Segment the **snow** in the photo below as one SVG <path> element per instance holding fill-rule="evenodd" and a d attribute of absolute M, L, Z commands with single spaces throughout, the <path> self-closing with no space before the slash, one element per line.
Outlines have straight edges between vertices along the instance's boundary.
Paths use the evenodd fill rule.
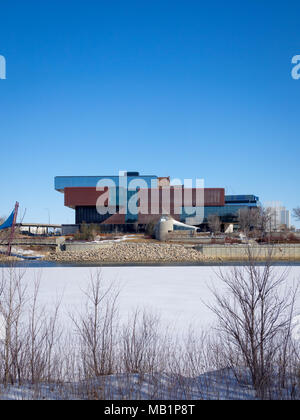
<path fill-rule="evenodd" d="M 92 380 L 62 384 L 42 384 L 32 385 L 28 384 L 16 385 L 9 385 L 5 388 L 0 385 L 0 400 L 87 400 L 92 398 L 109 401 L 118 400 L 130 401 L 135 400 L 170 400 L 177 401 L 190 400 L 194 401 L 205 400 L 256 400 L 256 393 L 252 386 L 248 369 L 239 369 L 235 371 L 228 368 L 216 371 L 208 372 L 194 378 L 163 374 L 119 374 L 99 377 Z M 284 390 L 279 388 L 276 378 L 272 390 L 272 399 L 291 399 L 292 387 L 288 385 Z"/>
<path fill-rule="evenodd" d="M 98 240 L 92 241 L 92 243 L 102 243 L 100 244 L 107 243 L 119 243 L 124 241 L 133 240 L 140 238 L 139 236 L 135 235 L 125 235 L 123 236 L 114 238 L 116 239 Z"/>
<path fill-rule="evenodd" d="M 35 251 L 31 250 L 25 250 L 21 248 L 12 247 L 12 253 L 15 254 L 22 256 L 30 256 L 38 258 L 40 258 L 44 257 L 44 254 L 41 254 Z"/>
<path fill-rule="evenodd" d="M 137 267 L 79 267 L 39 268 L 27 268 L 25 272 L 25 280 L 28 285 L 28 292 L 33 286 L 33 279 L 39 276 L 41 280 L 40 293 L 40 303 L 49 307 L 61 298 L 61 312 L 65 323 L 69 322 L 69 312 L 82 308 L 86 298 L 83 293 L 88 287 L 91 277 L 101 270 L 104 284 L 114 283 L 116 288 L 120 290 L 119 301 L 120 317 L 126 320 L 131 312 L 137 308 L 149 310 L 159 315 L 163 324 L 174 327 L 179 334 L 186 331 L 189 326 L 193 326 L 194 329 L 200 327 L 204 329 L 209 328 L 215 321 L 214 316 L 206 305 L 212 302 L 211 286 L 221 289 L 222 286 L 216 272 L 221 268 L 203 266 L 191 267 Z M 293 266 L 290 270 L 286 282 L 286 286 L 291 286 L 300 280 L 300 266 Z M 300 336 L 300 316 L 295 321 L 294 335 Z M 298 295 L 297 308 L 299 314 L 300 300 Z M 276 267 L 279 272 L 286 269 L 286 267 Z M 222 267 L 222 270 L 230 270 L 230 267 Z"/>
<path fill-rule="evenodd" d="M 88 399 L 91 395 L 89 391 L 93 388 L 95 399 L 99 398 L 105 400 L 147 400 L 151 399 L 162 400 L 194 400 L 229 399 L 246 399 L 251 400 L 255 399 L 255 391 L 249 386 L 239 384 L 232 370 L 227 369 L 218 371 L 205 373 L 196 378 L 188 378 L 175 376 L 171 376 L 166 374 L 141 375 L 135 374 L 121 374 L 101 377 L 87 382 L 70 383 L 65 385 L 50 385 L 42 384 L 33 386 L 24 384 L 21 386 L 13 385 L 8 385 L 7 388 L 0 386 L 0 400 L 37 400 Z"/>
<path fill-rule="evenodd" d="M 128 314 L 138 307 L 159 314 L 163 323 L 167 325 L 176 325 L 177 331 L 185 331 L 189 324 L 197 324 L 206 325 L 212 321 L 212 316 L 210 312 L 200 300 L 208 302 L 210 297 L 209 284 L 214 276 L 213 269 L 205 267 L 106 267 L 101 268 L 104 284 L 115 283 L 116 288 L 120 289 L 119 304 L 120 315 L 124 320 L 128 319 Z M 61 311 L 65 321 L 68 322 L 68 312 L 82 308 L 85 301 L 83 290 L 87 289 L 92 275 L 96 274 L 99 268 L 91 268 L 81 267 L 75 268 L 63 267 L 61 268 L 46 268 L 40 269 L 30 268 L 26 270 L 24 279 L 28 285 L 28 293 L 33 285 L 33 279 L 40 275 L 41 279 L 40 294 L 39 300 L 41 305 L 45 305 L 49 307 L 62 296 L 62 302 Z"/>
<path fill-rule="evenodd" d="M 22 257 L 29 257 L 40 258 L 44 257 L 44 254 L 39 253 L 35 251 L 27 249 L 26 250 L 22 248 L 13 246 L 12 249 L 12 254 L 21 258 Z M 2 253 L 6 253 L 7 249 L 7 247 L 0 246 L 0 252 Z"/>

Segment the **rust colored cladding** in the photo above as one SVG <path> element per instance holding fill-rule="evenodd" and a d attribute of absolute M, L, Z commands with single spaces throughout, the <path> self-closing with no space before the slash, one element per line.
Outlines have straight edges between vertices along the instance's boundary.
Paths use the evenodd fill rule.
<path fill-rule="evenodd" d="M 153 209 L 156 209 L 155 214 L 162 214 L 170 208 L 171 214 L 178 214 L 178 209 L 184 206 L 190 206 L 203 205 L 207 207 L 210 206 L 225 206 L 225 190 L 221 188 L 204 188 L 204 204 L 203 201 L 203 189 L 186 189 L 175 187 L 171 187 L 169 188 L 145 189 L 141 189 L 138 194 L 139 202 L 139 206 L 142 213 L 147 214 L 153 213 Z M 65 206 L 73 208 L 77 206 L 96 206 L 98 199 L 104 194 L 106 194 L 103 206 L 109 206 L 109 189 L 105 187 L 104 191 L 98 191 L 93 187 L 75 187 L 73 188 L 65 188 Z M 197 194 L 200 200 L 197 204 Z"/>
<path fill-rule="evenodd" d="M 205 188 L 204 191 L 204 198 L 205 206 L 225 206 L 225 189 L 223 188 Z"/>
<path fill-rule="evenodd" d="M 113 215 L 106 220 L 101 224 L 113 224 L 111 225 L 118 224 L 125 224 L 126 222 L 126 218 L 124 214 L 121 214 L 117 213 Z"/>
<path fill-rule="evenodd" d="M 104 191 L 98 191 L 93 187 L 78 187 L 74 188 L 65 188 L 65 206 L 73 208 L 77 206 L 96 206 L 98 198 L 103 194 L 107 194 L 107 198 L 104 203 L 105 206 L 108 206 L 109 201 L 108 198 L 108 188 L 104 188 Z"/>
<path fill-rule="evenodd" d="M 141 213 L 145 214 L 150 213 L 162 214 L 170 211 L 171 214 L 178 214 L 183 206 L 190 207 L 203 206 L 207 207 L 212 206 L 216 207 L 225 205 L 225 189 L 219 188 L 195 189 L 186 189 L 171 187 L 169 190 L 168 188 L 162 189 L 145 189 L 139 191 L 139 205 Z"/>

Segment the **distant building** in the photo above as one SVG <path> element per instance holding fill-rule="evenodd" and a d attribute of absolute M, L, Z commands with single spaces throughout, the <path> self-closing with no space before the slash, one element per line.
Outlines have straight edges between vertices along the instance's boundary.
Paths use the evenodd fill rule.
<path fill-rule="evenodd" d="M 286 209 L 286 208 L 281 202 L 277 201 L 272 201 L 274 202 L 266 202 L 265 204 L 265 208 L 269 209 L 270 213 L 270 219 L 269 230 L 273 231 L 277 231 L 284 227 L 285 227 L 290 230 L 291 224 L 291 218 L 290 211 Z"/>
<path fill-rule="evenodd" d="M 55 189 L 64 194 L 65 206 L 75 210 L 75 224 L 78 226 L 84 222 L 91 224 L 101 224 L 106 230 L 117 228 L 124 231 L 140 226 L 144 226 L 151 222 L 157 223 L 165 215 L 169 215 L 175 220 L 182 223 L 199 227 L 207 225 L 209 215 L 219 215 L 225 231 L 229 224 L 237 224 L 239 211 L 244 208 L 260 207 L 259 198 L 254 195 L 225 196 L 225 188 L 188 188 L 181 185 L 172 186 L 170 177 L 158 177 L 154 175 L 141 175 L 137 172 L 128 172 L 118 176 L 68 176 L 55 178 Z"/>

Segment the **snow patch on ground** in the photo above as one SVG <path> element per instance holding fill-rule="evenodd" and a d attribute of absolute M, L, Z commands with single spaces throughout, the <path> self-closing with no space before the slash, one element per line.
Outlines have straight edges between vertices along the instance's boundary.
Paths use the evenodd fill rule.
<path fill-rule="evenodd" d="M 237 380 L 236 376 L 231 369 L 224 370 L 206 373 L 196 378 L 188 378 L 180 376 L 172 376 L 165 374 L 146 374 L 142 375 L 136 374 L 122 374 L 100 377 L 96 379 L 85 382 L 71 383 L 63 385 L 46 385 L 48 384 L 15 386 L 10 385 L 6 388 L 0 386 L 0 400 L 75 400 L 73 399 L 83 400 L 93 398 L 105 400 L 212 400 L 220 399 L 245 400 L 251 400 L 255 399 L 255 392 L 251 386 L 247 385 L 241 385 Z"/>
<path fill-rule="evenodd" d="M 23 256 L 31 256 L 36 258 L 40 258 L 44 257 L 44 254 L 41 254 L 35 251 L 31 250 L 25 250 L 21 248 L 12 247 L 12 253 L 15 254 Z"/>
<path fill-rule="evenodd" d="M 44 254 L 42 254 L 35 251 L 26 249 L 26 250 L 19 247 L 14 247 L 13 245 L 12 250 L 12 255 L 14 255 L 22 258 L 22 256 L 27 257 L 42 258 L 46 255 Z M 0 247 L 0 251 L 4 253 L 8 252 L 7 251 L 7 247 Z"/>
<path fill-rule="evenodd" d="M 91 243 L 118 243 L 130 240 L 132 240 L 140 238 L 139 236 L 135 235 L 126 235 L 124 236 L 115 238 L 115 239 L 100 240 L 96 240 Z"/>
<path fill-rule="evenodd" d="M 21 386 L 9 385 L 5 388 L 0 385 L 0 400 L 86 400 L 90 399 L 105 400 L 174 400 L 178 401 L 191 400 L 253 400 L 257 399 L 256 393 L 251 384 L 250 376 L 247 369 L 239 369 L 238 372 L 229 368 L 205 373 L 195 378 L 191 378 L 180 376 L 173 376 L 162 373 L 158 374 L 123 374 L 104 376 L 83 382 L 70 383 L 62 385 L 52 384 L 45 384 L 33 385 L 25 384 Z M 279 387 L 275 380 L 271 391 L 272 399 L 287 399 L 296 398 L 298 390 L 288 385 L 284 390 Z"/>

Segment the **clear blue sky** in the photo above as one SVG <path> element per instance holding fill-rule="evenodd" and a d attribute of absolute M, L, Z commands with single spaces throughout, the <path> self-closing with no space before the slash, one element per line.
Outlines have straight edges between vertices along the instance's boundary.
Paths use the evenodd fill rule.
<path fill-rule="evenodd" d="M 203 2 L 199 0 L 60 0 L 13 0 L 0 3 L 0 54 L 7 59 L 7 80 L 0 80 L 1 193 L 0 215 L 8 215 L 17 199 L 23 210 L 27 208 L 26 221 L 47 221 L 50 212 L 51 222 L 74 223 L 73 211 L 63 207 L 63 195 L 54 191 L 53 178 L 57 175 L 112 175 L 121 170 L 136 170 L 142 173 L 183 178 L 204 178 L 207 187 L 226 187 L 228 194 L 255 193 L 263 201 L 280 200 L 290 209 L 300 204 L 299 173 L 299 133 L 300 81 L 291 79 L 292 57 L 300 53 L 300 1 L 255 0 Z"/>

